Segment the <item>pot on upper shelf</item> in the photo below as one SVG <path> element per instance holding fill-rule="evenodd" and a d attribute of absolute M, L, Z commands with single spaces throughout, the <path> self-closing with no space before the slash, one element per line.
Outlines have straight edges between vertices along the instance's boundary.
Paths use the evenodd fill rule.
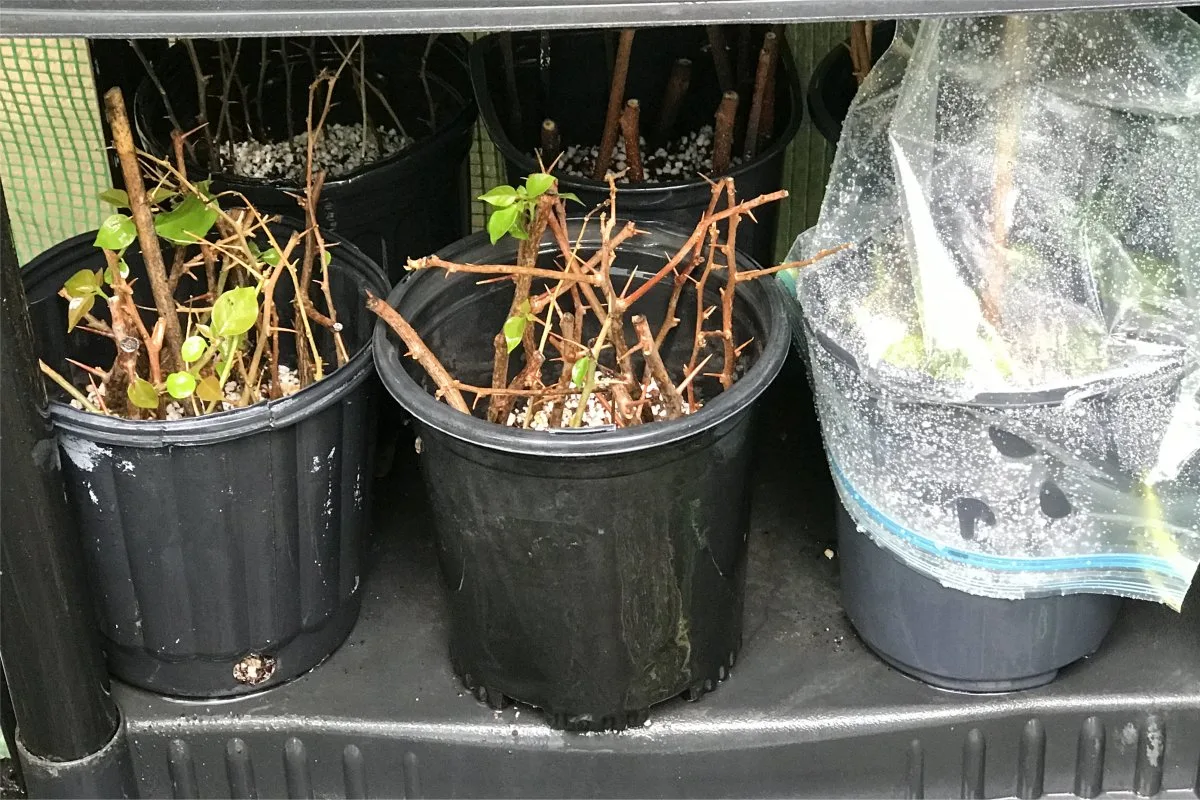
<path fill-rule="evenodd" d="M 358 52 L 339 78 L 327 124 L 356 125 L 363 120 L 361 91 L 372 126 L 395 129 L 394 113 L 413 142 L 399 151 L 362 165 L 344 175 L 328 175 L 320 196 L 318 219 L 323 231 L 334 232 L 357 246 L 398 281 L 408 255 L 430 252 L 459 238 L 468 230 L 468 160 L 477 114 L 467 68 L 467 42 L 459 35 L 441 34 L 432 39 L 424 35 L 364 37 L 362 45 L 369 82 L 359 87 L 354 76 L 362 54 Z M 197 57 L 209 79 L 208 128 L 215 131 L 236 128 L 244 140 L 283 141 L 306 130 L 309 86 L 320 69 L 337 70 L 350 41 L 339 44 L 329 37 L 238 40 L 237 49 L 227 48 L 227 59 L 237 54 L 236 71 L 220 68 L 218 44 L 212 40 L 194 40 Z M 186 129 L 194 126 L 198 107 L 196 79 L 187 49 L 178 43 L 152 66 L 164 93 L 147 77 L 138 89 L 133 109 L 143 148 L 160 156 L 170 152 L 171 122 L 163 101 L 165 95 L 179 124 Z M 294 195 L 303 192 L 303 177 L 262 179 L 236 174 L 227 155 L 218 159 L 214 169 L 201 132 L 193 133 L 190 175 L 212 173 L 214 189 L 240 192 L 265 214 L 298 217 L 302 215 Z M 231 102 L 225 122 L 220 121 L 221 75 L 230 74 L 236 103 Z M 287 70 L 281 47 L 286 42 Z"/>
<path fill-rule="evenodd" d="M 600 143 L 610 91 L 610 35 L 601 31 L 554 31 L 543 34 L 532 32 L 511 34 L 517 101 L 509 96 L 502 35 L 492 34 L 474 43 L 470 55 L 472 79 L 487 133 L 503 156 L 511 184 L 539 169 L 535 155 L 544 118 L 556 120 L 563 146 Z M 680 57 L 691 60 L 691 80 L 671 134 L 675 137 L 711 124 L 722 96 L 704 28 L 638 29 L 633 41 L 625 97 L 639 99 L 643 134 L 654 149 L 667 140 L 655 130 L 673 62 Z M 727 173 L 736 179 L 739 196 L 751 197 L 780 189 L 785 151 L 798 130 L 803 114 L 802 91 L 786 40 L 780 36 L 774 98 L 774 122 L 770 134 L 753 158 L 733 166 Z M 710 183 L 700 174 L 686 174 L 668 181 L 618 185 L 621 210 L 633 218 L 692 226 L 710 200 Z M 739 246 L 761 263 L 773 263 L 779 208 L 771 204 L 755 211 L 757 221 L 746 219 L 739 228 Z M 606 183 L 555 170 L 563 191 L 576 193 L 589 208 L 608 198 Z M 753 35 L 727 38 L 751 43 L 754 63 L 768 26 L 747 26 Z M 750 91 L 743 80 L 739 88 L 739 132 L 751 103 Z M 733 156 L 741 155 L 742 133 L 735 136 Z M 736 46 L 730 52 L 731 62 L 738 62 Z"/>

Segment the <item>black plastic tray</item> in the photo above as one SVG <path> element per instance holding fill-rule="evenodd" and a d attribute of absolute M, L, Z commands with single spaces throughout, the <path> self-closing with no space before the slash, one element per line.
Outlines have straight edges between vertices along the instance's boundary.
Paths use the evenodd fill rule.
<path fill-rule="evenodd" d="M 1109 639 L 1094 656 L 1063 671 L 1052 685 L 1021 693 L 983 697 L 940 691 L 905 678 L 868 652 L 849 626 L 838 600 L 837 559 L 824 555 L 836 542 L 832 512 L 834 501 L 800 369 L 792 361 L 768 398 L 761 418 L 787 427 L 763 433 L 751 535 L 745 643 L 731 678 L 694 705 L 676 699 L 653 709 L 648 727 L 617 734 L 576 735 L 551 730 L 535 709 L 518 706 L 498 713 L 476 702 L 455 679 L 447 662 L 443 606 L 427 509 L 409 463 L 378 487 L 381 509 L 360 620 L 347 643 L 323 666 L 285 686 L 232 701 L 201 703 L 165 699 L 121 685 L 114 690 L 123 712 L 143 796 L 255 796 L 556 797 L 1022 797 L 1132 793 L 1169 798 L 1200 797 L 1200 599 L 1193 595 L 1182 616 L 1150 604 L 1128 602 Z"/>

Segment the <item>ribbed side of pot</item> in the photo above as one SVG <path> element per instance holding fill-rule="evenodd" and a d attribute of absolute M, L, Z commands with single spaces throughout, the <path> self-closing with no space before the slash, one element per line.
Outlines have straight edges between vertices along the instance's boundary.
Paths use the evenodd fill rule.
<path fill-rule="evenodd" d="M 263 430 L 234 440 L 203 446 L 126 447 L 95 443 L 66 431 L 59 432 L 69 490 L 80 520 L 100 624 L 114 673 L 128 682 L 168 694 L 213 695 L 240 693 L 280 682 L 310 669 L 342 641 L 356 617 L 361 569 L 360 551 L 368 520 L 376 381 L 370 378 L 341 400 L 291 426 Z M 260 681 L 235 678 L 234 665 L 251 653 L 275 660 L 270 676 Z"/>

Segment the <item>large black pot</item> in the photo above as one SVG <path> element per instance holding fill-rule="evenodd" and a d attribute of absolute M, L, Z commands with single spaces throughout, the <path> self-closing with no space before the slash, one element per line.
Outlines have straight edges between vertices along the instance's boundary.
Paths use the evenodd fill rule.
<path fill-rule="evenodd" d="M 425 88 L 418 76 L 428 38 L 423 35 L 368 37 L 367 71 L 417 142 L 412 147 L 341 177 L 326 180 L 320 197 L 319 220 L 323 231 L 336 233 L 353 243 L 388 272 L 394 282 L 402 276 L 406 258 L 424 255 L 461 237 L 469 228 L 469 191 L 468 158 L 477 116 L 467 68 L 467 43 L 460 35 L 440 34 L 429 53 L 427 75 L 436 110 L 435 125 L 430 129 Z M 214 175 L 214 189 L 240 191 L 263 213 L 295 217 L 301 214 L 294 195 L 303 188 L 294 182 L 257 180 L 222 172 Z M 186 126 L 195 118 L 198 103 L 193 70 L 185 47 L 177 44 L 154 66 L 179 121 Z M 170 125 L 160 94 L 148 78 L 138 88 L 133 111 L 144 149 L 161 155 L 169 150 Z M 268 58 L 270 87 L 262 99 L 272 139 L 287 139 L 289 128 L 282 64 L 273 52 Z M 304 132 L 308 86 L 313 77 L 309 59 L 297 45 L 292 47 L 291 131 Z M 360 121 L 360 105 L 347 70 L 339 81 L 328 123 L 352 124 Z M 259 40 L 246 40 L 238 63 L 240 76 L 249 86 L 257 85 L 260 60 Z M 341 58 L 326 39 L 313 39 L 318 67 L 337 68 Z M 196 40 L 198 55 L 208 74 L 219 76 L 214 42 Z M 390 115 L 370 92 L 367 105 L 376 124 L 390 124 Z M 202 135 L 194 134 L 200 164 L 192 166 L 192 175 L 208 174 Z"/>
<path fill-rule="evenodd" d="M 748 485 L 753 404 L 780 370 L 789 348 L 788 325 L 779 294 L 769 282 L 752 282 L 737 292 L 738 341 L 754 338 L 744 355 L 750 368 L 729 391 L 717 394 L 696 414 L 672 421 L 614 430 L 528 431 L 492 424 L 435 401 L 428 378 L 381 322 L 375 333 L 377 365 L 388 392 L 415 417 L 422 443 L 420 461 L 433 509 L 450 609 L 450 651 L 454 668 L 479 697 L 497 705 L 511 697 L 545 709 L 553 725 L 573 729 L 618 729 L 643 721 L 651 705 L 686 692 L 693 700 L 725 678 L 740 647 L 750 495 Z M 474 384 L 490 382 L 493 332 L 501 330 L 511 299 L 511 283 L 478 284 L 476 275 L 423 272 L 400 284 L 389 298 L 456 378 Z M 638 221 L 645 233 L 624 244 L 617 256 L 615 274 L 623 277 L 636 266 L 644 276 L 678 249 L 686 237 L 674 229 Z M 447 260 L 513 264 L 514 248 L 475 235 L 444 251 Z M 690 352 L 694 318 L 681 308 L 681 322 L 664 343 L 667 363 L 682 363 Z M 660 285 L 636 306 L 654 323 L 664 316 L 669 288 Z M 594 224 L 582 241 L 584 251 L 599 246 Z M 555 250 L 547 243 L 541 251 L 548 266 Z"/>
<path fill-rule="evenodd" d="M 377 386 L 371 355 L 372 316 L 364 309 L 364 292 L 384 292 L 388 284 L 380 269 L 353 246 L 340 242 L 331 249 L 331 286 L 351 358 L 347 364 L 291 396 L 224 413 L 173 421 L 136 421 L 92 414 L 66 405 L 61 392 L 50 407 L 61 450 L 64 477 L 78 521 L 110 670 L 124 681 L 163 694 L 200 698 L 241 694 L 284 682 L 316 666 L 343 641 L 358 616 L 362 568 L 360 553 L 369 522 Z M 68 376 L 68 357 L 92 364 L 112 363 L 112 342 L 81 332 L 66 334 L 66 302 L 56 295 L 66 278 L 81 268 L 98 269 L 105 263 L 92 232 L 70 239 L 36 258 L 22 271 L 41 358 Z M 267 679 L 251 684 L 235 677 L 235 667 L 258 655 L 274 661 L 274 670 Z M 135 278 L 145 271 L 135 242 L 126 257 Z M 135 300 L 152 307 L 146 279 L 136 283 Z M 276 295 L 282 318 L 290 312 L 291 299 L 281 286 Z M 332 341 L 317 340 L 332 362 Z"/>
<path fill-rule="evenodd" d="M 836 147 L 840 138 L 842 126 L 851 104 L 858 91 L 858 83 L 853 71 L 853 64 L 850 54 L 848 39 L 824 56 L 814 69 L 810 79 L 807 94 L 807 103 L 811 121 L 823 138 Z M 892 42 L 895 32 L 895 22 L 883 21 L 874 25 L 871 46 L 872 65 L 879 60 Z"/>
<path fill-rule="evenodd" d="M 522 126 L 513 130 L 499 34 L 476 41 L 470 53 L 472 79 L 482 119 L 490 137 L 504 157 L 510 184 L 539 169 L 533 151 L 540 146 L 540 125 L 547 116 L 558 122 L 563 143 L 599 143 L 603 130 L 610 85 L 606 64 L 606 33 L 599 31 L 553 31 L 548 34 L 548 51 L 542 53 L 542 37 L 536 32 L 512 34 Z M 692 59 L 692 79 L 675 128 L 679 134 L 712 123 L 721 95 L 703 28 L 639 29 L 634 39 L 625 96 L 640 99 L 642 120 L 656 121 L 672 63 L 681 56 Z M 785 151 L 798 130 L 803 115 L 802 89 L 785 39 L 780 47 L 774 132 L 769 144 L 753 160 L 736 166 L 728 173 L 736 179 L 739 197 L 746 199 L 780 189 Z M 693 226 L 710 201 L 710 184 L 698 175 L 680 181 L 620 186 L 619 212 L 632 218 Z M 738 246 L 763 263 L 773 263 L 779 206 L 769 205 L 756 210 L 757 223 L 745 218 L 738 228 Z M 558 174 L 561 190 L 576 193 L 589 208 L 608 198 L 606 183 Z M 762 43 L 762 33 L 758 30 L 753 40 Z"/>

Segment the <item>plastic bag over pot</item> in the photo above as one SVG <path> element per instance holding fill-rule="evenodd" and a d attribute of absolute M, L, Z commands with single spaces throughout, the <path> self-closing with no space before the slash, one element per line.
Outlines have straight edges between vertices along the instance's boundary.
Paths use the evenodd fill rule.
<path fill-rule="evenodd" d="M 855 246 L 797 275 L 797 290 L 832 469 L 847 507 L 861 527 L 912 566 L 955 588 L 988 596 L 1016 598 L 1047 593 L 1104 592 L 1181 604 L 1200 557 L 1200 28 L 1175 9 L 1110 13 L 949 19 L 902 25 L 895 42 L 867 79 L 848 114 L 818 225 L 797 239 L 791 259 L 847 242 Z"/>

